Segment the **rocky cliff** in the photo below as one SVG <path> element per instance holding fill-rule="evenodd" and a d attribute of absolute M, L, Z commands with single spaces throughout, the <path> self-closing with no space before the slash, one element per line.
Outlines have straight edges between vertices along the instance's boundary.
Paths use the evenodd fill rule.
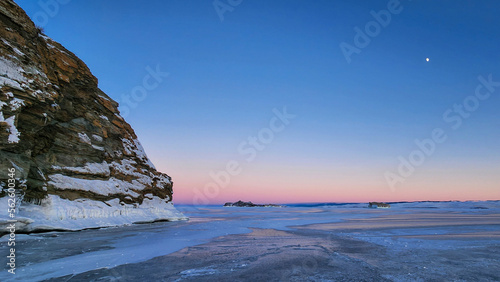
<path fill-rule="evenodd" d="M 15 183 L 17 203 L 18 207 L 14 216 L 18 223 L 18 230 L 29 231 L 40 229 L 75 229 L 123 224 L 148 221 L 180 219 L 185 217 L 172 207 L 172 182 L 169 176 L 157 171 L 146 155 L 133 130 L 118 113 L 118 104 L 99 89 L 97 80 L 86 65 L 72 53 L 43 34 L 20 7 L 10 0 L 1 0 L 0 5 L 0 186 L 0 222 L 6 223 L 8 216 L 9 183 Z M 15 169 L 15 175 L 9 175 L 9 169 Z"/>

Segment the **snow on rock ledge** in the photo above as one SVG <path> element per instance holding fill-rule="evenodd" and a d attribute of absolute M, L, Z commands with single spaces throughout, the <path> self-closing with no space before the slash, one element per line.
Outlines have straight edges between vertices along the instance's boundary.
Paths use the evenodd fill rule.
<path fill-rule="evenodd" d="M 17 228 L 25 232 L 49 230 L 79 230 L 89 228 L 94 228 L 152 222 L 163 220 L 178 220 L 187 219 L 184 215 L 175 209 L 171 203 L 156 197 L 151 199 L 146 199 L 141 205 L 135 204 L 122 204 L 116 199 L 105 202 L 86 199 L 81 199 L 73 201 L 63 199 L 56 195 L 51 195 L 38 204 L 26 204 L 16 217 L 17 222 Z M 8 210 L 7 199 L 1 199 L 0 206 L 0 210 Z M 6 229 L 7 223 L 0 224 L 1 228 Z"/>
<path fill-rule="evenodd" d="M 0 5 L 0 209 L 0 226 L 5 225 L 9 219 L 7 211 L 9 168 L 15 168 L 16 187 L 20 204 L 17 210 L 18 232 L 39 230 L 62 229 L 74 230 L 86 228 L 165 220 L 186 219 L 172 206 L 173 184 L 169 175 L 158 172 L 147 156 L 134 131 L 120 115 L 117 103 L 99 89 L 97 80 L 81 60 L 61 45 L 41 33 L 21 8 L 11 0 L 1 0 Z"/>

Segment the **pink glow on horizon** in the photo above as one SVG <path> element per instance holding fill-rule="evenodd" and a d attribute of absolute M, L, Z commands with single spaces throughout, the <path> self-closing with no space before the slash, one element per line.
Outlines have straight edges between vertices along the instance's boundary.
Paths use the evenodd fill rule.
<path fill-rule="evenodd" d="M 500 174 L 498 168 L 487 164 L 479 166 L 475 163 L 465 164 L 457 164 L 438 162 L 419 167 L 412 176 L 407 178 L 403 184 L 397 186 L 395 191 L 391 190 L 384 177 L 384 173 L 390 165 L 375 161 L 331 163 L 308 162 L 274 161 L 260 159 L 252 163 L 242 163 L 242 173 L 230 177 L 230 183 L 225 187 L 214 185 L 214 179 L 210 176 L 210 172 L 220 172 L 227 163 L 226 157 L 199 159 L 195 158 L 182 160 L 181 156 L 163 157 L 153 153 L 158 158 L 153 161 L 160 172 L 165 172 L 172 177 L 174 184 L 173 188 L 174 192 L 173 198 L 175 204 L 194 204 L 196 198 L 201 196 L 211 204 L 219 204 L 241 200 L 257 203 L 344 202 L 367 202 L 371 201 L 392 202 L 403 201 L 500 200 Z M 219 187 L 218 191 L 210 190 L 206 194 L 205 187 L 210 184 Z"/>
<path fill-rule="evenodd" d="M 492 174 L 477 180 L 469 174 L 461 174 L 452 177 L 448 174 L 437 172 L 411 178 L 393 192 L 381 176 L 368 172 L 364 175 L 354 177 L 348 174 L 344 177 L 326 171 L 310 172 L 302 176 L 285 171 L 276 170 L 272 173 L 264 173 L 265 169 L 258 169 L 248 174 L 244 173 L 240 175 L 232 177 L 229 185 L 216 191 L 212 189 L 208 193 L 204 192 L 204 187 L 214 182 L 210 177 L 203 175 L 199 178 L 192 177 L 189 171 L 176 171 L 172 174 L 174 182 L 174 204 L 193 204 L 196 195 L 201 195 L 212 204 L 219 204 L 241 200 L 257 203 L 294 203 L 317 202 L 359 202 L 380 201 L 384 202 L 407 201 L 446 201 L 455 200 L 459 201 L 476 200 L 500 200 L 500 194 L 497 183 L 497 177 Z M 290 177 L 292 175 L 301 177 Z"/>

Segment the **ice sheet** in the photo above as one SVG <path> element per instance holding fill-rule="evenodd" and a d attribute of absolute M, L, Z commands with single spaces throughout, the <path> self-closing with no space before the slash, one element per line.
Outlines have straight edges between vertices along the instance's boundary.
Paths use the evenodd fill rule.
<path fill-rule="evenodd" d="M 366 227 L 377 222 L 384 222 L 383 218 L 408 218 L 422 216 L 430 218 L 439 218 L 444 222 L 453 221 L 453 215 L 472 218 L 478 221 L 500 215 L 500 202 L 476 202 L 472 203 L 439 204 L 433 202 L 433 208 L 419 208 L 417 204 L 394 204 L 391 209 L 371 209 L 359 207 L 332 206 L 312 207 L 299 206 L 280 208 L 226 208 L 215 206 L 192 207 L 188 206 L 175 206 L 182 212 L 191 218 L 189 222 L 163 222 L 75 232 L 53 232 L 45 234 L 22 235 L 18 237 L 18 267 L 16 276 L 11 275 L 4 271 L 0 275 L 0 281 L 33 281 L 81 273 L 102 268 L 110 268 L 120 265 L 143 262 L 155 257 L 167 255 L 187 247 L 205 243 L 217 237 L 251 232 L 250 228 L 268 228 L 280 230 L 293 230 L 299 226 L 315 224 L 334 224 L 345 225 L 349 222 L 366 222 Z M 347 227 L 341 230 L 329 229 L 323 231 L 351 237 L 355 237 L 378 244 L 397 248 L 445 246 L 447 242 L 422 238 L 403 237 L 412 236 L 473 232 L 475 227 L 477 232 L 499 232 L 500 225 L 478 225 L 464 230 L 460 225 L 451 226 L 445 225 L 422 228 L 413 228 L 409 226 L 402 228 L 390 228 L 385 230 L 363 227 L 350 232 Z M 0 253 L 6 253 L 6 236 L 0 239 Z M 474 209 L 479 205 L 486 209 Z"/>

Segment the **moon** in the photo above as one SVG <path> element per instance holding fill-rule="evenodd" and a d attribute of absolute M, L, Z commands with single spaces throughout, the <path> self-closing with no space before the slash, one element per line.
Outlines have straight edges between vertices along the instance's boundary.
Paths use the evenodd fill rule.
<path fill-rule="evenodd" d="M 431 60 L 428 58 L 426 58 L 426 61 L 429 62 Z"/>

